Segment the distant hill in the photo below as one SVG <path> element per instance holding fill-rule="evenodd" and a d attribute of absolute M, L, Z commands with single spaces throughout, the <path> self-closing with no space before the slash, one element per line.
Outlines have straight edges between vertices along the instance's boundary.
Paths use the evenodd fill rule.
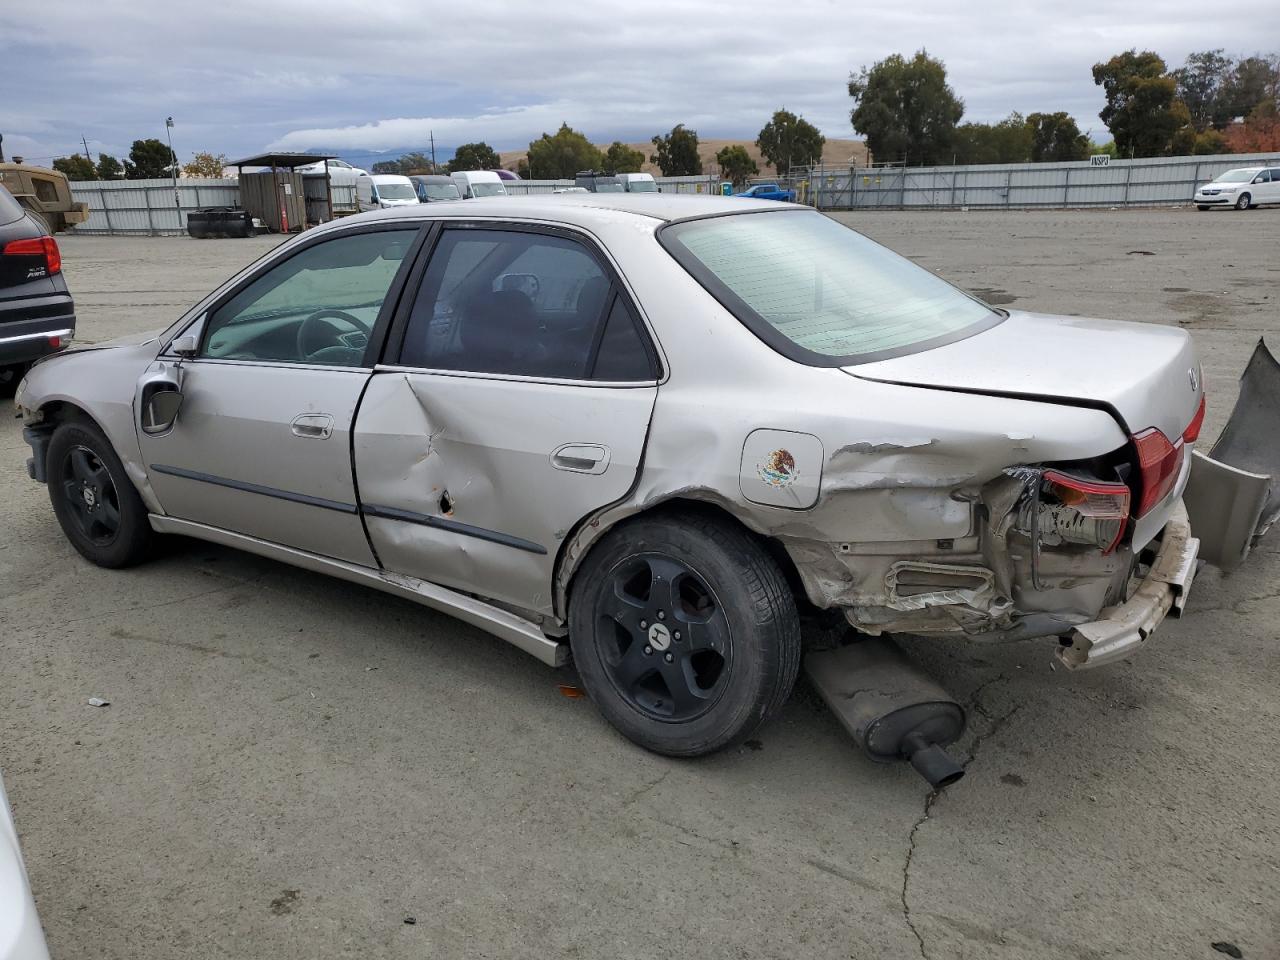
<path fill-rule="evenodd" d="M 699 139 L 699 153 L 705 173 L 717 170 L 715 155 L 726 146 L 742 145 L 755 161 L 760 169 L 760 176 L 768 176 L 775 173 L 774 169 L 765 162 L 754 142 L 750 140 L 720 139 Z M 834 166 L 846 166 L 852 162 L 862 165 L 867 163 L 867 151 L 864 141 L 849 139 L 827 139 L 824 146 L 823 163 Z M 501 165 L 506 169 L 515 170 L 520 162 L 527 159 L 527 149 L 500 152 Z M 648 158 L 654 150 L 653 143 L 647 141 L 627 144 L 633 149 L 639 150 Z M 642 169 L 657 176 L 661 176 L 661 172 L 652 162 L 646 162 Z M 609 143 L 595 144 L 603 151 L 608 149 Z"/>

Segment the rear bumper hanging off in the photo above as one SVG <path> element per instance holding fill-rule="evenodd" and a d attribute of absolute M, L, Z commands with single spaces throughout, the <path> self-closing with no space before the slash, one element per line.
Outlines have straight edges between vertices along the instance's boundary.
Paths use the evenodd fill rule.
<path fill-rule="evenodd" d="M 1104 609 L 1097 621 L 1077 626 L 1071 636 L 1071 642 L 1057 651 L 1058 660 L 1069 669 L 1083 669 L 1126 657 L 1137 650 L 1169 613 L 1180 614 L 1195 574 L 1199 540 L 1192 536 L 1186 508 L 1180 500 L 1163 530 L 1160 545 L 1147 577 L 1125 603 Z"/>

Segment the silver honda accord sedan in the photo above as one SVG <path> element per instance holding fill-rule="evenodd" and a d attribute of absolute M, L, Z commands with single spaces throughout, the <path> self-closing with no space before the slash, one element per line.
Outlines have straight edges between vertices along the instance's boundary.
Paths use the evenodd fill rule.
<path fill-rule="evenodd" d="M 404 596 L 483 628 L 555 666 L 574 660 L 588 695 L 621 733 L 653 751 L 692 757 L 742 741 L 788 698 L 801 662 L 802 622 L 840 620 L 855 635 L 961 636 L 975 642 L 1044 636 L 1067 668 L 1129 656 L 1187 596 L 1198 553 L 1182 498 L 1205 408 L 1199 365 L 1187 332 L 1171 327 L 997 310 L 814 210 L 785 203 L 689 196 L 611 194 L 489 199 L 372 212 L 304 232 L 231 278 L 159 335 L 72 350 L 35 366 L 17 392 L 35 480 L 47 483 L 55 515 L 73 546 L 94 564 L 117 568 L 143 561 L 156 534 L 180 534 L 213 541 Z"/>

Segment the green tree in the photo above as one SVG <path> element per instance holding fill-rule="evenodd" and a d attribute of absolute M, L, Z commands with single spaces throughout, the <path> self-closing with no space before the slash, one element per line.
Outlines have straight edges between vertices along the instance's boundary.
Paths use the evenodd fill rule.
<path fill-rule="evenodd" d="M 663 176 L 689 176 L 698 175 L 703 172 L 698 149 L 698 137 L 695 131 L 685 128 L 683 124 L 678 124 L 665 136 L 657 135 L 651 139 L 656 151 L 649 159 L 661 169 Z"/>
<path fill-rule="evenodd" d="M 96 170 L 97 179 L 104 180 L 123 178 L 125 171 L 118 159 L 113 156 L 100 152 Z"/>
<path fill-rule="evenodd" d="M 528 159 L 529 166 L 538 179 L 571 179 L 580 171 L 597 170 L 604 166 L 604 156 L 584 135 L 563 123 L 554 136 L 543 133 L 542 137 L 529 144 Z"/>
<path fill-rule="evenodd" d="M 1112 133 L 1121 157 L 1150 157 L 1177 153 L 1182 145 L 1189 149 L 1195 132 L 1183 132 L 1192 122 L 1186 105 L 1176 98 L 1176 80 L 1167 74 L 1164 61 L 1154 52 L 1146 51 L 1140 53 L 1132 49 L 1115 56 L 1105 63 L 1095 64 L 1092 71 L 1095 83 L 1103 87 L 1107 103 L 1099 115 Z"/>
<path fill-rule="evenodd" d="M 615 173 L 633 173 L 641 171 L 645 160 L 644 153 L 618 141 L 614 141 L 609 147 L 604 156 L 604 166 L 606 170 Z"/>
<path fill-rule="evenodd" d="M 1031 159 L 1032 141 L 1032 130 L 1021 114 L 1015 112 L 995 125 L 973 122 L 962 124 L 955 129 L 953 153 L 957 162 L 968 164 L 1009 163 L 1025 162 Z"/>
<path fill-rule="evenodd" d="M 400 174 L 401 170 L 399 159 L 374 162 L 370 169 L 371 174 L 379 175 Z"/>
<path fill-rule="evenodd" d="M 766 161 L 774 167 L 778 175 L 784 177 L 788 175 L 792 166 L 810 166 L 821 161 L 825 139 L 814 125 L 784 108 L 775 112 L 769 122 L 761 129 L 755 142 Z"/>
<path fill-rule="evenodd" d="M 747 151 L 745 147 L 740 144 L 733 144 L 722 148 L 716 155 L 716 160 L 720 167 L 722 177 L 731 181 L 735 187 L 740 187 L 746 180 L 750 176 L 756 175 L 759 171 L 756 163 Z"/>
<path fill-rule="evenodd" d="M 500 168 L 501 164 L 498 154 L 487 144 L 482 142 L 464 144 L 458 147 L 452 160 L 448 163 L 446 168 L 449 173 L 472 170 L 494 170 Z"/>
<path fill-rule="evenodd" d="M 209 152 L 198 152 L 193 155 L 193 160 L 184 165 L 182 169 L 184 175 L 190 177 L 217 178 L 223 177 L 224 168 L 230 163 L 224 154 L 215 155 Z"/>
<path fill-rule="evenodd" d="M 66 175 L 70 181 L 95 180 L 96 169 L 88 158 L 79 154 L 73 154 L 69 157 L 53 159 L 52 168 Z"/>
<path fill-rule="evenodd" d="M 435 168 L 429 156 L 419 150 L 405 154 L 399 158 L 400 173 L 406 175 L 415 174 L 435 174 Z"/>
<path fill-rule="evenodd" d="M 1215 125 L 1224 126 L 1238 117 L 1248 117 L 1260 105 L 1277 103 L 1280 99 L 1280 54 L 1267 56 L 1255 56 L 1243 59 L 1237 62 L 1222 88 L 1218 114 L 1214 118 Z"/>
<path fill-rule="evenodd" d="M 1037 162 L 1052 161 L 1071 161 L 1087 159 L 1089 155 L 1089 140 L 1079 129 L 1075 121 L 1068 113 L 1060 111 L 1052 113 L 1032 113 L 1025 120 L 1031 138 L 1030 159 Z"/>
<path fill-rule="evenodd" d="M 169 176 L 171 166 L 176 164 L 176 158 L 164 142 L 154 137 L 144 140 L 135 140 L 132 145 L 129 157 L 124 163 L 127 178 L 135 180 L 164 178 Z"/>
<path fill-rule="evenodd" d="M 1183 67 L 1173 70 L 1171 74 L 1175 81 L 1177 95 L 1187 107 L 1193 124 L 1197 131 L 1203 131 L 1212 124 L 1220 124 L 1225 121 L 1223 114 L 1227 108 L 1223 100 L 1223 94 L 1234 73 L 1236 66 L 1235 62 L 1224 54 L 1222 49 L 1189 54 Z"/>
<path fill-rule="evenodd" d="M 1196 135 L 1192 151 L 1196 155 L 1208 155 L 1223 154 L 1232 152 L 1224 135 L 1216 130 L 1210 129 L 1201 132 Z"/>
<path fill-rule="evenodd" d="M 929 164 L 951 160 L 956 126 L 963 114 L 963 102 L 947 83 L 945 65 L 922 49 L 910 60 L 895 54 L 848 78 L 848 92 L 855 105 L 850 114 L 852 126 L 866 138 L 868 149 L 877 160 Z"/>

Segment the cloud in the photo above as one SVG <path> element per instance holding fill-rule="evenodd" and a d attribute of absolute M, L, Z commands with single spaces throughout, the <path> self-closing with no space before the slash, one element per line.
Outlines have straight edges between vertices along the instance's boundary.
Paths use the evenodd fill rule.
<path fill-rule="evenodd" d="M 196 149 L 242 155 L 268 146 L 332 146 L 355 151 L 424 144 L 432 131 L 441 146 L 482 139 L 499 148 L 521 147 L 565 121 L 597 140 L 642 140 L 683 121 L 705 136 L 754 136 L 773 110 L 783 105 L 804 115 L 830 136 L 851 136 L 845 81 L 850 71 L 894 53 L 926 48 L 948 64 L 949 80 L 966 103 L 966 120 L 996 120 L 1013 111 L 1066 110 L 1101 136 L 1101 97 L 1090 76 L 1091 64 L 1132 46 L 1157 50 L 1174 66 L 1192 50 L 1238 45 L 1234 26 L 1256 9 L 1240 0 L 1220 1 L 1209 18 L 1198 0 L 1167 0 L 1159 9 L 1095 0 L 1073 2 L 991 0 L 977 9 L 936 0 L 870 7 L 825 0 L 740 0 L 730 9 L 707 0 L 653 0 L 644 4 L 498 0 L 476 7 L 389 0 L 368 7 L 345 0 L 223 0 L 214 6 L 143 0 L 124 3 L 60 0 L 0 37 L 0 57 L 8 76 L 40 77 L 24 87 L 20 115 L 9 100 L 0 105 L 0 130 L 40 155 L 71 152 L 85 135 L 92 151 L 125 152 L 133 138 L 164 136 L 163 117 L 175 116 L 174 143 L 183 159 Z"/>

